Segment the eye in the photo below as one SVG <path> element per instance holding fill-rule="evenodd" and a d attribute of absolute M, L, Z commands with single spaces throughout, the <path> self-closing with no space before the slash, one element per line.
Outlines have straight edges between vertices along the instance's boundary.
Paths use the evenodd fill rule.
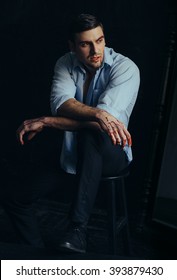
<path fill-rule="evenodd" d="M 100 38 L 97 42 L 99 44 L 103 42 L 104 38 Z"/>
<path fill-rule="evenodd" d="M 83 48 L 88 46 L 88 43 L 86 42 L 81 42 L 80 44 L 81 48 L 82 46 Z"/>

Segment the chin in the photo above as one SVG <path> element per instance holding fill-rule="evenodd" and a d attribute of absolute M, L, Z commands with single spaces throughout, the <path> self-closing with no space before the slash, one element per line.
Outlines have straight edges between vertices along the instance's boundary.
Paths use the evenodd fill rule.
<path fill-rule="evenodd" d="M 97 69 L 101 67 L 102 63 L 94 63 L 96 64 L 92 64 L 89 66 L 95 69 Z"/>

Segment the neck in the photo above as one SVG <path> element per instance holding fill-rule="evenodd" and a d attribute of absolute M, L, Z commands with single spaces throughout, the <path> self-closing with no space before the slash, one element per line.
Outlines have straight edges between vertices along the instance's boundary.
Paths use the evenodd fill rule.
<path fill-rule="evenodd" d="M 84 69 L 85 69 L 88 75 L 94 76 L 96 72 L 96 69 L 93 68 L 88 66 L 84 65 Z"/>

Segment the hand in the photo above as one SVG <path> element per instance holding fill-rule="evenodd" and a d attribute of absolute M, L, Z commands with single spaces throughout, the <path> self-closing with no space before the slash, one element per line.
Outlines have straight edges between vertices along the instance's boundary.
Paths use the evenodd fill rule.
<path fill-rule="evenodd" d="M 123 123 L 118 120 L 113 116 L 107 112 L 102 110 L 101 109 L 97 116 L 98 122 L 103 130 L 108 133 L 114 145 L 118 144 L 123 146 L 121 147 L 123 147 L 127 144 L 126 143 L 130 146 L 132 145 L 131 135 L 130 134 Z"/>
<path fill-rule="evenodd" d="M 27 132 L 28 134 L 28 135 L 27 139 L 30 140 L 38 133 L 42 131 L 44 127 L 43 117 L 34 119 L 26 120 L 19 126 L 19 127 L 16 132 L 17 138 L 21 145 L 24 145 L 24 136 Z"/>

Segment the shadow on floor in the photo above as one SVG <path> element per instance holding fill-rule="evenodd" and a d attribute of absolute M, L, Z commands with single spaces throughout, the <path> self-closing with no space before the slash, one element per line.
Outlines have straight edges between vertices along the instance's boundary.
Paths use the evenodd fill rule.
<path fill-rule="evenodd" d="M 19 259 L 23 260 L 46 259 L 86 259 L 90 260 L 103 259 L 155 259 L 177 259 L 177 252 L 175 243 L 172 244 L 168 234 L 164 230 L 155 228 L 146 228 L 144 232 L 131 235 L 131 240 L 132 250 L 131 255 L 126 255 L 123 247 L 121 237 L 119 238 L 118 247 L 118 255 L 109 254 L 108 237 L 104 212 L 96 211 L 94 212 L 91 217 L 88 228 L 88 239 L 87 254 L 69 254 L 61 252 L 58 247 L 59 241 L 64 229 L 65 219 L 68 209 L 68 205 L 42 199 L 39 203 L 35 205 L 36 213 L 39 222 L 41 233 L 46 245 L 46 249 L 41 249 L 35 248 L 19 243 L 18 239 L 8 217 L 2 208 L 0 211 L 0 221 L 1 225 L 0 238 L 0 255 L 1 259 L 12 260 Z M 159 230 L 161 230 L 161 234 L 159 234 Z"/>
<path fill-rule="evenodd" d="M 148 259 L 152 260 L 159 259 L 177 259 L 177 244 L 176 231 L 170 230 L 162 226 L 152 224 L 147 226 L 142 230 L 137 232 L 137 223 L 131 220 L 130 223 L 131 244 L 132 250 L 131 255 L 126 256 L 123 246 L 122 237 L 118 237 L 118 255 L 114 255 L 110 254 L 108 243 L 108 233 L 106 219 L 104 211 L 99 208 L 94 210 L 89 221 L 88 232 L 88 239 L 87 254 L 68 254 L 60 252 L 58 246 L 61 236 L 64 231 L 64 226 L 69 206 L 67 203 L 68 199 L 68 195 L 71 191 L 66 190 L 71 190 L 72 178 L 70 178 L 70 181 L 67 185 L 64 177 L 63 186 L 59 193 L 54 192 L 49 196 L 41 198 L 35 205 L 35 209 L 41 231 L 42 236 L 46 245 L 46 249 L 37 249 L 20 243 L 18 238 L 7 215 L 1 207 L 0 210 L 0 223 L 1 227 L 0 234 L 0 255 L 1 259 L 51 259 Z M 1 168 L 5 183 L 7 181 L 15 187 L 15 180 L 22 174 L 29 170 L 28 165 L 24 164 L 25 168 L 17 164 L 8 165 L 6 162 L 2 161 Z M 58 188 L 58 174 L 48 174 L 42 170 L 43 180 L 42 188 L 54 185 Z M 67 198 L 62 195 L 67 193 Z"/>

